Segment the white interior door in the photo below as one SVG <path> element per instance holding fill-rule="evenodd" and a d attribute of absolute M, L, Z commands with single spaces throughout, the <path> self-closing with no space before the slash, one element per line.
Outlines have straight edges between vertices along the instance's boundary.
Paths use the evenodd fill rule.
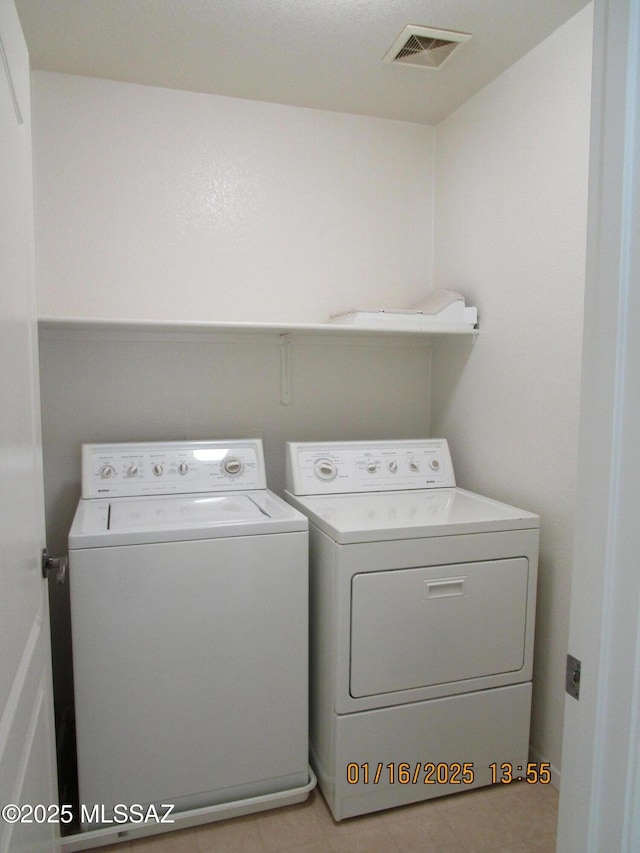
<path fill-rule="evenodd" d="M 640 577 L 638 561 L 640 550 L 640 283 L 640 0 L 595 0 L 595 10 L 590 197 L 582 395 L 580 463 L 569 651 L 582 662 L 579 699 L 566 697 L 558 846 L 559 853 L 634 853 L 640 849 Z"/>
<path fill-rule="evenodd" d="M 58 824 L 47 584 L 41 577 L 39 556 L 44 544 L 44 507 L 41 456 L 34 267 L 34 230 L 30 107 L 30 77 L 28 57 L 13 0 L 0 0 L 0 387 L 2 395 L 0 410 L 0 785 L 0 853 L 58 850 Z"/>

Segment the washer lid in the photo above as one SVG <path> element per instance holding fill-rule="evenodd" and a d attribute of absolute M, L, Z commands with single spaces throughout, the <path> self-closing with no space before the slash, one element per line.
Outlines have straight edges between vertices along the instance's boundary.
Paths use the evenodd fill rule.
<path fill-rule="evenodd" d="M 532 528 L 539 528 L 539 517 L 534 514 L 459 488 L 431 490 L 334 495 L 291 496 L 287 491 L 287 499 L 300 510 L 318 527 L 341 544 L 453 535 Z"/>
<path fill-rule="evenodd" d="M 166 542 L 300 531 L 308 529 L 308 520 L 267 489 L 254 492 L 226 494 L 202 494 L 190 496 L 158 496 L 80 501 L 69 536 L 69 549 Z"/>

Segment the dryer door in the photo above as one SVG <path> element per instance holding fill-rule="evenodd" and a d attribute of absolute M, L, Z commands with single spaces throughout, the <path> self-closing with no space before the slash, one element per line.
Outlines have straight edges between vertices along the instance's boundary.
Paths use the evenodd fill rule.
<path fill-rule="evenodd" d="M 525 557 L 441 566 L 360 573 L 352 577 L 350 694 L 355 698 L 469 680 L 504 673 L 515 673 L 524 667 L 529 563 Z"/>

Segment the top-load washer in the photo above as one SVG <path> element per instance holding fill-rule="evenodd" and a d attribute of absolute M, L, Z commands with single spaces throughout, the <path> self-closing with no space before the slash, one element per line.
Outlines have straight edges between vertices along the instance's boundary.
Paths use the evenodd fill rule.
<path fill-rule="evenodd" d="M 539 529 L 539 516 L 457 487 L 446 440 L 434 440 L 287 444 L 286 499 L 310 519 L 310 735 L 312 764 L 334 817 L 338 819 L 510 779 L 533 777 L 528 754 Z"/>
<path fill-rule="evenodd" d="M 84 445 L 82 460 L 82 495 L 69 536 L 69 564 L 81 829 L 88 831 L 110 824 L 127 834 L 122 824 L 133 804 L 137 809 L 135 830 L 142 831 L 139 812 L 152 805 L 163 815 L 172 804 L 172 821 L 187 813 L 191 824 L 306 799 L 311 786 L 308 760 L 308 519 L 267 489 L 261 440 Z"/>

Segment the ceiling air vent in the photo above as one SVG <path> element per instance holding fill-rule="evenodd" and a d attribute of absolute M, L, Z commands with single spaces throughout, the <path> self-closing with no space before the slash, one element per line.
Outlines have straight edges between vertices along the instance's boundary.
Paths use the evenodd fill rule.
<path fill-rule="evenodd" d="M 382 60 L 387 63 L 398 63 L 414 65 L 435 70 L 439 69 L 451 56 L 456 49 L 463 43 L 471 39 L 471 35 L 451 31 L 408 25 Z"/>

